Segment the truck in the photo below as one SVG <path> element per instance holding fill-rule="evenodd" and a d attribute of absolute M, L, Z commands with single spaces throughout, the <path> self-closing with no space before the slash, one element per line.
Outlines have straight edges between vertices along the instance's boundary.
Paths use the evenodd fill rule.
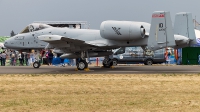
<path fill-rule="evenodd" d="M 113 54 L 111 58 L 113 59 L 113 65 L 122 64 L 130 64 L 143 63 L 145 65 L 159 64 L 164 63 L 166 62 L 165 49 L 161 49 L 154 51 L 147 50 L 143 50 L 142 47 L 122 47 L 113 51 Z"/>

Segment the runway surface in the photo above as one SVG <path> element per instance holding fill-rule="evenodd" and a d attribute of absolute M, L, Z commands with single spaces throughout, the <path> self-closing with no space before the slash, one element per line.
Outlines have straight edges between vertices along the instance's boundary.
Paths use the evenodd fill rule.
<path fill-rule="evenodd" d="M 76 68 L 77 67 L 65 66 L 67 67 L 49 66 L 41 66 L 40 68 L 36 69 L 35 69 L 31 66 L 0 66 L 0 74 L 144 74 L 169 73 L 179 73 L 183 74 L 196 73 L 200 74 L 200 66 L 194 65 L 155 65 L 151 66 L 139 65 L 132 65 L 130 66 L 116 66 L 113 68 L 104 68 L 92 66 L 89 66 L 90 70 L 88 71 L 79 71 L 75 70 Z"/>

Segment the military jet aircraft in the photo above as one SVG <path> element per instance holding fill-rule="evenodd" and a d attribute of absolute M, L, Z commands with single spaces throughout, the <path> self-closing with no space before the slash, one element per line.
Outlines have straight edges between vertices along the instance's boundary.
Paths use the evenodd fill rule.
<path fill-rule="evenodd" d="M 40 23 L 34 23 L 29 25 L 19 34 L 5 41 L 5 47 L 15 49 L 25 49 L 23 50 L 32 49 L 40 49 L 44 48 L 53 49 L 54 47 L 54 52 L 64 53 L 59 57 L 63 58 L 67 58 L 78 59 L 77 64 L 77 69 L 82 70 L 86 69 L 88 67 L 88 63 L 86 62 L 86 58 L 93 57 L 97 57 L 106 56 L 103 62 L 103 66 L 107 68 L 113 66 L 113 61 L 108 56 L 113 54 L 112 49 L 123 47 L 142 46 L 144 49 L 155 50 L 167 47 L 176 47 L 189 46 L 193 41 L 194 28 L 190 24 L 191 14 L 189 13 L 182 13 L 178 14 L 178 20 L 177 27 L 175 27 L 175 36 L 172 24 L 170 14 L 170 12 L 162 11 L 156 11 L 152 13 L 152 18 L 151 25 L 145 22 L 129 21 L 115 21 L 111 20 L 102 22 L 100 26 L 100 30 L 84 29 L 79 29 L 59 28 Z M 33 67 L 38 69 L 41 65 L 37 62 L 34 62 Z M 186 23 L 180 24 L 183 22 L 188 22 Z M 178 30 L 183 29 L 183 26 L 185 30 Z"/>

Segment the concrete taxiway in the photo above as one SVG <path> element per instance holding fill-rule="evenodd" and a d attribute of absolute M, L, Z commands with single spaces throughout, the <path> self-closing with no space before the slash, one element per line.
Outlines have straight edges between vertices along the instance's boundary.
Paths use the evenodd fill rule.
<path fill-rule="evenodd" d="M 154 74 L 161 73 L 159 74 L 166 73 L 177 73 L 186 74 L 195 73 L 199 74 L 200 72 L 200 66 L 194 65 L 155 65 L 151 66 L 139 65 L 133 65 L 129 66 L 116 66 L 113 68 L 104 68 L 93 66 L 89 66 L 90 70 L 88 71 L 75 71 L 76 67 L 66 66 L 67 67 L 53 66 L 41 66 L 40 68 L 36 69 L 35 69 L 31 66 L 0 66 L 0 74 Z"/>

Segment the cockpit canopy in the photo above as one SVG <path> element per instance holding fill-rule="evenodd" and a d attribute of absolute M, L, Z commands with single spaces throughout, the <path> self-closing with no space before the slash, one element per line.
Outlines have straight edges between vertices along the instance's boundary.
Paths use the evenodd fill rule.
<path fill-rule="evenodd" d="M 20 32 L 20 35 L 22 33 L 26 33 L 31 32 L 38 31 L 43 29 L 53 27 L 51 26 L 46 24 L 40 23 L 31 23 L 33 24 L 29 24 L 25 29 Z"/>

